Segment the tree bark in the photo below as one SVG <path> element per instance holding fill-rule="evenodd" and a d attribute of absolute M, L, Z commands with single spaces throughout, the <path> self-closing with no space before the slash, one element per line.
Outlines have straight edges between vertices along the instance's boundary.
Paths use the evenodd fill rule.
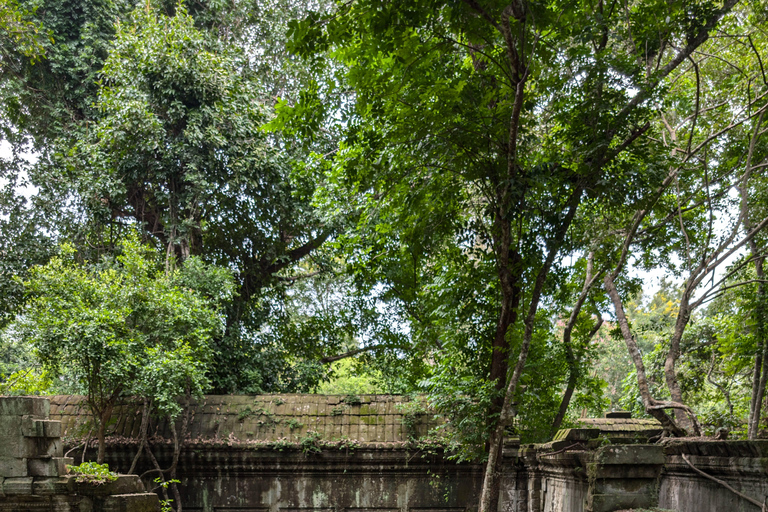
<path fill-rule="evenodd" d="M 139 446 L 136 454 L 128 471 L 128 474 L 133 474 L 136 468 L 139 459 L 147 442 L 147 436 L 149 417 L 150 404 L 148 399 L 145 397 L 143 398 L 142 417 L 139 435 L 140 437 Z"/>
<path fill-rule="evenodd" d="M 527 358 L 535 326 L 535 318 L 544 284 L 554 261 L 558 254 L 581 201 L 583 189 L 581 185 L 577 185 L 572 192 L 567 204 L 568 209 L 553 239 L 549 245 L 547 256 L 537 274 L 533 288 L 527 314 L 524 320 L 525 330 L 517 362 L 505 390 L 504 400 L 497 423 L 491 434 L 488 459 L 485 470 L 480 500 L 479 512 L 492 512 L 497 505 L 500 491 L 504 433 L 507 426 L 511 425 L 517 412 L 513 408 L 513 402 Z"/>
<path fill-rule="evenodd" d="M 636 368 L 638 386 L 646 412 L 658 420 L 666 430 L 676 436 L 683 436 L 687 433 L 677 425 L 660 407 L 665 405 L 671 408 L 676 406 L 686 408 L 681 404 L 662 403 L 653 399 L 650 392 L 643 361 L 639 348 L 630 330 L 621 299 L 614 284 L 612 275 L 607 275 L 604 279 L 604 287 L 614 306 L 617 319 L 631 358 Z"/>
<path fill-rule="evenodd" d="M 112 407 L 109 405 L 103 408 L 99 417 L 99 423 L 97 431 L 98 446 L 97 457 L 97 464 L 103 464 L 105 456 L 105 438 L 106 426 L 111 414 Z"/>
<path fill-rule="evenodd" d="M 750 403 L 750 414 L 748 426 L 748 439 L 756 439 L 762 410 L 762 405 L 768 379 L 768 343 L 766 343 L 765 312 L 764 257 L 757 257 L 755 263 L 756 275 L 759 281 L 758 286 L 756 316 L 756 327 L 757 349 L 755 355 L 755 366 L 753 374 L 753 386 Z M 753 237 L 750 241 L 750 246 L 753 257 L 760 254 Z"/>
<path fill-rule="evenodd" d="M 666 356 L 664 368 L 666 384 L 670 392 L 671 400 L 678 403 L 683 403 L 682 391 L 676 373 L 676 363 L 680 355 L 680 343 L 682 336 L 691 316 L 690 299 L 691 290 L 687 286 L 681 298 L 679 312 L 677 317 L 673 334 L 670 340 L 670 346 Z M 684 429 L 692 432 L 699 437 L 700 433 L 694 423 L 684 411 L 680 409 L 675 409 L 675 418 L 677 423 Z"/>
<path fill-rule="evenodd" d="M 564 392 L 558 412 L 553 422 L 550 432 L 550 438 L 554 436 L 560 428 L 567 412 L 568 408 L 580 376 L 578 366 L 578 362 L 573 351 L 569 334 L 567 343 L 564 335 L 564 342 L 566 349 L 566 360 L 569 374 L 565 392 Z M 595 326 L 590 332 L 586 340 L 587 344 L 599 330 L 603 323 L 603 318 L 598 318 Z"/>

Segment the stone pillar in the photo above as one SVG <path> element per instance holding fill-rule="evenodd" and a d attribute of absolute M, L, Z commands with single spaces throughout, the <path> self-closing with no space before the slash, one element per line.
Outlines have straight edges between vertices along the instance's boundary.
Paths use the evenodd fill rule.
<path fill-rule="evenodd" d="M 74 463 L 71 458 L 64 457 L 61 439 L 61 421 L 49 420 L 50 404 L 48 398 L 34 397 L 0 397 L 0 510 L 47 512 L 73 512 L 78 511 L 101 512 L 159 512 L 159 500 L 155 493 L 147 493 L 137 475 L 119 475 L 115 481 L 97 485 L 86 482 L 78 482 L 75 476 L 67 474 L 66 465 Z"/>
<path fill-rule="evenodd" d="M 38 397 L 6 397 L 0 399 L 0 463 L 0 478 L 8 480 L 23 478 L 30 482 L 32 477 L 55 477 L 66 473 L 66 464 L 72 464 L 72 459 L 63 457 L 60 422 L 48 419 L 50 407 L 49 400 Z M 3 484 L 16 488 L 16 483 L 10 481 Z"/>
<path fill-rule="evenodd" d="M 657 506 L 659 498 L 659 479 L 665 460 L 662 445 L 607 445 L 597 450 L 587 468 L 589 483 L 585 512 L 610 512 L 621 509 L 648 508 Z"/>

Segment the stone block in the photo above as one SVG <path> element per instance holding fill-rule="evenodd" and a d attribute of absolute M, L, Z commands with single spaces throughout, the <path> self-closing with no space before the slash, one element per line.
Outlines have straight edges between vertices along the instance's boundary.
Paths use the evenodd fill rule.
<path fill-rule="evenodd" d="M 600 433 L 600 429 L 580 428 L 570 428 L 568 429 L 560 429 L 554 437 L 552 441 L 573 441 L 571 442 L 586 441 L 598 438 Z"/>
<path fill-rule="evenodd" d="M 602 464 L 591 463 L 587 464 L 589 475 L 599 479 L 655 479 L 658 475 L 660 470 L 659 466 L 646 464 L 632 465 L 611 465 L 603 466 Z"/>
<path fill-rule="evenodd" d="M 594 494 L 611 494 L 622 495 L 627 494 L 632 495 L 636 494 L 651 495 L 656 495 L 656 480 L 644 478 L 614 479 L 597 479 L 594 484 L 593 488 Z"/>
<path fill-rule="evenodd" d="M 57 462 L 52 458 L 47 458 L 43 459 L 37 458 L 27 459 L 28 476 L 37 477 L 55 477 L 59 475 Z"/>
<path fill-rule="evenodd" d="M 7 457 L 0 457 L 0 477 L 24 477 L 28 476 L 27 463 L 27 459 L 23 458 Z"/>
<path fill-rule="evenodd" d="M 609 465 L 623 464 L 632 465 L 640 464 L 663 465 L 665 460 L 662 446 L 654 445 L 614 445 L 604 447 L 599 450 L 596 455 L 595 461 L 600 464 Z"/>
<path fill-rule="evenodd" d="M 585 510 L 588 512 L 613 512 L 618 510 L 654 507 L 658 501 L 656 497 L 645 494 L 594 494 L 588 500 L 588 505 Z"/>
<path fill-rule="evenodd" d="M 144 493 L 140 494 L 135 494 L 115 495 L 107 497 L 104 501 L 102 512 L 156 512 L 160 510 L 160 505 L 158 496 L 153 493 Z"/>
<path fill-rule="evenodd" d="M 53 460 L 57 463 L 57 468 L 58 476 L 62 476 L 68 473 L 67 465 L 74 465 L 74 457 L 54 457 Z"/>
<path fill-rule="evenodd" d="M 30 416 L 25 416 L 22 418 L 21 429 L 21 434 L 25 437 L 36 437 L 59 438 L 61 437 L 61 422 L 57 420 L 45 420 L 34 418 Z"/>
<path fill-rule="evenodd" d="M 15 478 L 5 478 L 3 481 L 3 493 L 6 495 L 31 495 L 32 491 L 33 477 L 17 477 Z"/>
<path fill-rule="evenodd" d="M 40 397 L 4 397 L 0 402 L 0 416 L 16 416 L 20 417 L 25 415 L 29 415 L 44 419 L 48 419 L 50 412 L 50 403 L 49 399 Z"/>
<path fill-rule="evenodd" d="M 143 484 L 137 475 L 118 475 L 117 480 L 98 485 L 93 485 L 89 483 L 85 482 L 75 484 L 78 494 L 89 496 L 104 496 L 120 494 L 139 493 L 146 492 Z"/>
<path fill-rule="evenodd" d="M 0 433 L 0 456 L 4 457 L 27 458 L 61 456 L 63 449 L 61 442 L 59 438 L 30 437 L 23 437 L 20 435 L 8 435 L 4 433 Z"/>
<path fill-rule="evenodd" d="M 36 478 L 33 480 L 32 487 L 33 494 L 38 495 L 55 495 L 70 494 L 74 493 L 74 478 L 66 477 L 57 477 L 55 478 Z"/>

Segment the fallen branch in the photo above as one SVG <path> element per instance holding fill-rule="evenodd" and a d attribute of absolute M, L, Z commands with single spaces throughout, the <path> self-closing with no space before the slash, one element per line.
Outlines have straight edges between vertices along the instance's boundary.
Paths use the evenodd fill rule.
<path fill-rule="evenodd" d="M 761 512 L 768 512 L 768 498 L 762 503 L 738 491 L 726 482 L 710 475 L 697 468 L 691 463 L 686 454 L 681 454 L 682 457 L 686 464 L 697 473 L 708 479 L 713 481 L 723 486 L 738 496 L 761 508 Z"/>

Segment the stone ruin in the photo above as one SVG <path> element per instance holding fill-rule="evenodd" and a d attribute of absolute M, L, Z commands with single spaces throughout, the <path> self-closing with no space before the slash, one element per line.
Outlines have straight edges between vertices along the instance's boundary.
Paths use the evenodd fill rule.
<path fill-rule="evenodd" d="M 0 397 L 0 511 L 27 512 L 155 512 L 160 510 L 158 495 L 147 492 L 138 477 L 133 475 L 120 475 L 113 481 L 97 485 L 87 482 L 78 482 L 76 476 L 68 473 L 67 465 L 73 464 L 73 459 L 64 456 L 61 438 L 62 426 L 60 421 L 49 419 L 50 402 L 47 398 L 31 397 Z"/>
<path fill-rule="evenodd" d="M 482 464 L 453 461 L 429 432 L 444 421 L 406 397 L 384 396 L 261 395 L 257 396 L 207 396 L 193 404 L 189 434 L 177 465 L 184 512 L 468 512 L 476 509 L 483 473 Z M 504 444 L 504 464 L 499 512 L 600 512 L 653 507 L 680 512 L 760 512 L 768 490 L 768 441 L 728 441 L 700 439 L 679 439 L 664 443 L 649 443 L 661 430 L 656 420 L 610 417 L 581 420 L 577 428 L 564 429 L 549 443 L 530 445 L 509 438 Z M 122 477 L 120 486 L 94 488 L 73 482 L 72 476 L 36 476 L 35 471 L 60 471 L 59 433 L 75 448 L 94 425 L 82 396 L 51 397 L 50 417 L 61 421 L 61 427 L 51 426 L 37 450 L 10 455 L 2 442 L 3 465 L 27 472 L 4 479 L 5 496 L 0 496 L 0 510 L 49 510 L 137 512 L 157 509 L 157 497 L 147 498 L 136 477 Z M 128 401 L 115 408 L 107 441 L 107 461 L 112 469 L 127 471 L 137 452 L 142 405 Z M 16 418 L 0 424 L 1 432 L 20 432 L 25 420 L 28 433 L 46 434 L 47 422 L 37 426 L 23 415 L 36 420 L 48 420 L 46 399 L 21 399 L 10 414 L 10 405 L 3 405 L 3 417 Z M 174 455 L 167 422 L 153 420 L 149 441 L 161 467 L 168 467 Z M 153 467 L 144 455 L 138 461 L 139 474 Z M 85 460 L 95 458 L 95 446 L 91 445 Z"/>

